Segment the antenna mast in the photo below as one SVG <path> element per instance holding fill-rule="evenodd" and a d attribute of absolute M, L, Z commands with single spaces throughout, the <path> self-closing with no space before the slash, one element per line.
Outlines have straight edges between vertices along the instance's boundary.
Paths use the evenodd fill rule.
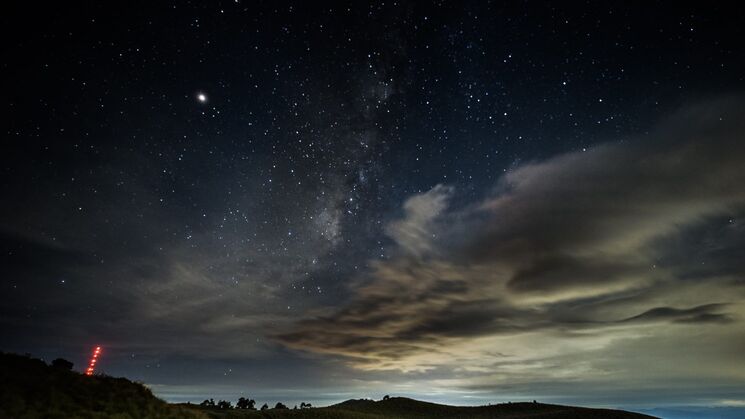
<path fill-rule="evenodd" d="M 101 352 L 101 348 L 100 346 L 96 346 L 94 350 L 87 369 L 85 373 L 85 374 L 89 376 L 93 375 L 95 366 L 97 362 L 99 356 Z"/>

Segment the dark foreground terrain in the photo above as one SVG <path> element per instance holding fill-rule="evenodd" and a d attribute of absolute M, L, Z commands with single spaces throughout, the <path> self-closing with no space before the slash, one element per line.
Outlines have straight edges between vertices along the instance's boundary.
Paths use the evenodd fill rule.
<path fill-rule="evenodd" d="M 645 415 L 617 410 L 595 409 L 534 403 L 513 403 L 474 407 L 459 407 L 443 405 L 396 397 L 381 401 L 363 400 L 351 400 L 327 407 L 303 409 L 270 409 L 262 411 L 237 409 L 223 409 L 186 404 L 173 405 L 156 398 L 146 386 L 122 378 L 103 376 L 86 376 L 73 371 L 63 362 L 56 362 L 54 366 L 48 365 L 42 361 L 25 356 L 0 353 L 0 419 L 51 418 L 106 418 L 129 419 L 152 418 L 267 418 L 372 419 L 392 418 L 409 419 L 432 418 L 575 419 L 618 419 L 651 418 Z"/>
<path fill-rule="evenodd" d="M 293 410 L 271 409 L 262 411 L 225 410 L 198 407 L 191 404 L 190 408 L 203 412 L 214 418 L 276 418 L 361 419 L 381 419 L 385 418 L 404 419 L 442 418 L 455 419 L 485 419 L 489 418 L 520 419 L 630 419 L 653 418 L 652 416 L 618 410 L 596 409 L 535 403 L 510 403 L 473 407 L 460 407 L 436 404 L 405 398 L 394 397 L 387 400 L 376 401 L 368 400 L 351 400 L 327 407 L 319 408 Z"/>
<path fill-rule="evenodd" d="M 15 419 L 37 418 L 62 419 L 83 418 L 90 419 L 107 418 L 128 419 L 151 418 L 207 418 L 205 414 L 169 404 L 155 397 L 147 387 L 126 379 L 98 375 L 86 376 L 70 369 L 73 364 L 52 366 L 40 360 L 20 355 L 0 353 L 0 419 L 10 418 Z"/>

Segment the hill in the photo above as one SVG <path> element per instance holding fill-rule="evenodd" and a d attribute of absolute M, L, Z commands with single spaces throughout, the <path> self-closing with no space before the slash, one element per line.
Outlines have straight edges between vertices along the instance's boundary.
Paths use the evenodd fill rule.
<path fill-rule="evenodd" d="M 450 406 L 397 397 L 379 401 L 367 400 L 350 400 L 327 407 L 304 409 L 270 409 L 262 411 L 206 407 L 190 404 L 172 405 L 155 397 L 146 386 L 124 379 L 100 375 L 86 376 L 71 370 L 72 365 L 64 361 L 49 365 L 40 360 L 18 355 L 0 353 L 0 419 L 74 418 L 159 419 L 205 419 L 209 418 L 226 419 L 234 418 L 255 419 L 412 419 L 435 418 L 464 419 L 596 419 L 640 419 L 653 417 L 640 414 L 616 410 L 586 408 L 535 403 L 510 403 L 473 407 Z"/>
<path fill-rule="evenodd" d="M 171 405 L 155 397 L 147 387 L 123 378 L 117 378 L 99 375 L 87 376 L 70 370 L 71 364 L 67 365 L 51 366 L 40 360 L 14 354 L 0 353 L 0 418 L 26 419 L 45 418 L 53 419 L 96 418 L 107 418 L 128 419 L 151 418 L 173 419 L 180 418 L 207 418 L 204 413 Z"/>
<path fill-rule="evenodd" d="M 639 419 L 652 417 L 647 415 L 617 410 L 588 408 L 537 403 L 506 403 L 484 406 L 467 407 L 443 405 L 404 398 L 396 397 L 376 402 L 371 400 L 350 400 L 331 407 L 345 410 L 363 413 L 371 413 L 385 417 L 416 418 L 494 418 L 555 419 L 572 418 Z"/>
<path fill-rule="evenodd" d="M 585 408 L 537 403 L 507 403 L 485 406 L 470 407 L 450 406 L 396 397 L 381 401 L 363 400 L 349 400 L 329 407 L 294 410 L 271 409 L 264 411 L 251 411 L 216 409 L 207 409 L 192 405 L 190 407 L 201 411 L 214 418 L 260 418 L 283 419 L 287 418 L 304 419 L 412 419 L 435 418 L 462 419 L 632 419 L 654 418 L 651 416 L 618 410 Z"/>

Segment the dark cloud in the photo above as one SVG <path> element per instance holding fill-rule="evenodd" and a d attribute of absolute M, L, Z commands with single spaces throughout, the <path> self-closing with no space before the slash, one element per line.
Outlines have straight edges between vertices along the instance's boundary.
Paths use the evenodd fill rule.
<path fill-rule="evenodd" d="M 668 321 L 682 323 L 728 323 L 733 321 L 733 318 L 726 314 L 719 313 L 720 309 L 726 306 L 725 304 L 707 304 L 701 306 L 685 309 L 678 309 L 670 307 L 656 307 L 636 316 L 623 320 L 625 322 L 663 321 Z"/>
<path fill-rule="evenodd" d="M 517 271 L 508 282 L 508 286 L 511 290 L 523 292 L 549 292 L 564 288 L 580 288 L 586 285 L 591 285 L 599 282 L 612 283 L 618 281 L 623 281 L 633 275 L 638 275 L 642 273 L 638 265 L 614 258 L 605 259 L 601 256 L 583 257 L 576 257 L 555 255 L 536 259 L 528 266 Z"/>

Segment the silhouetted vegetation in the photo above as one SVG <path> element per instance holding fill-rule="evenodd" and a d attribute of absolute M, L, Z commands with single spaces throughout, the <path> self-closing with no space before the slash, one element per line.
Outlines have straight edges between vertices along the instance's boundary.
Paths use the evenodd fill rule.
<path fill-rule="evenodd" d="M 351 400 L 332 406 L 320 408 L 309 408 L 309 403 L 300 403 L 306 408 L 294 409 L 281 408 L 269 409 L 267 405 L 260 411 L 234 409 L 225 411 L 217 409 L 203 409 L 212 417 L 218 419 L 368 419 L 422 419 L 426 418 L 471 419 L 634 419 L 652 418 L 649 416 L 616 410 L 585 408 L 543 404 L 531 401 L 527 402 L 505 403 L 474 407 L 462 407 L 442 405 L 397 397 L 391 397 L 377 402 L 370 400 Z"/>
<path fill-rule="evenodd" d="M 255 410 L 255 400 L 242 397 L 240 397 L 236 404 L 236 408 L 240 409 L 244 409 Z"/>
<path fill-rule="evenodd" d="M 151 418 L 202 418 L 206 416 L 201 412 L 168 404 L 154 396 L 149 389 L 142 385 L 123 378 L 115 378 L 102 375 L 87 376 L 71 370 L 73 364 L 63 359 L 56 359 L 51 366 L 40 360 L 28 356 L 0 353 L 0 418 L 29 419 L 41 418 L 58 419 L 84 418 L 99 419 L 107 418 L 128 419 Z"/>
<path fill-rule="evenodd" d="M 72 368 L 74 364 L 71 362 L 62 358 L 58 358 L 54 360 L 53 360 L 51 364 L 53 367 L 62 369 L 67 370 L 72 370 Z"/>
<path fill-rule="evenodd" d="M 171 405 L 155 397 L 147 387 L 123 378 L 115 378 L 102 375 L 88 376 L 72 371 L 69 361 L 55 360 L 52 366 L 31 357 L 0 353 L 0 418 L 29 419 L 43 418 L 56 419 L 102 419 L 106 418 L 125 419 L 153 418 L 164 419 L 188 418 L 249 419 L 418 419 L 427 418 L 520 419 L 639 419 L 652 417 L 618 410 L 594 409 L 543 404 L 538 402 L 508 403 L 476 407 L 459 407 L 435 404 L 397 397 L 384 397 L 382 401 L 352 400 L 324 408 L 312 408 L 310 403 L 300 403 L 300 409 L 290 409 L 279 401 L 272 410 L 266 403 L 256 412 L 254 400 L 241 397 L 233 408 L 230 401 L 207 399 L 198 405 L 187 404 Z"/>

